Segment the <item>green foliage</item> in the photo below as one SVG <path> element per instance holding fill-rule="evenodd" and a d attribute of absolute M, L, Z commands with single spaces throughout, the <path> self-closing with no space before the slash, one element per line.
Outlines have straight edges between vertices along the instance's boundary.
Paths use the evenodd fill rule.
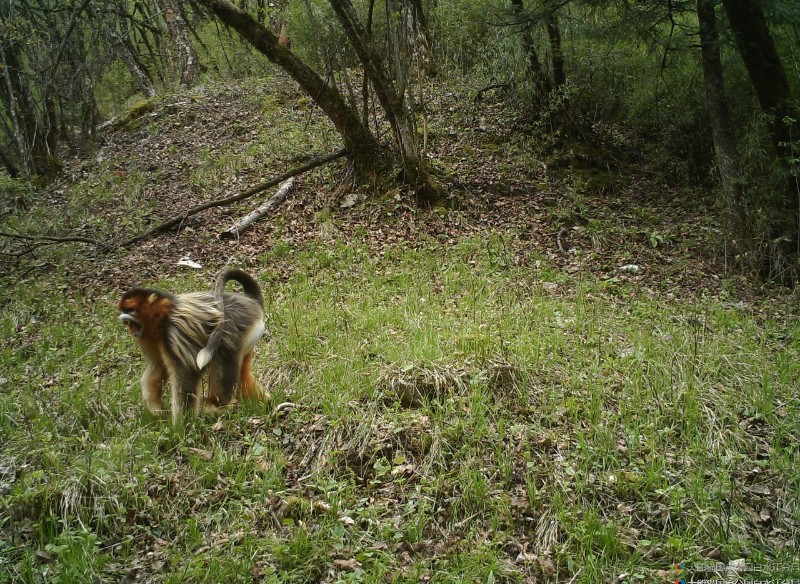
<path fill-rule="evenodd" d="M 453 0 L 449 2 L 435 2 L 428 5 L 428 18 L 437 56 L 447 66 L 457 70 L 468 71 L 484 62 L 492 60 L 492 56 L 500 53 L 499 48 L 507 36 L 493 26 L 499 13 L 504 10 L 503 2 L 476 0 Z"/>
<path fill-rule="evenodd" d="M 344 38 L 332 8 L 328 2 L 323 0 L 291 0 L 289 4 L 290 24 L 292 43 L 292 50 L 298 54 L 304 61 L 315 66 L 321 70 L 332 69 L 337 70 L 344 64 L 349 67 L 355 64 L 354 56 L 347 42 Z M 382 11 L 382 4 L 378 4 L 377 9 Z M 366 16 L 362 20 L 366 25 Z"/>
<path fill-rule="evenodd" d="M 121 113 L 132 98 L 139 99 L 140 97 L 133 85 L 130 74 L 120 61 L 113 61 L 96 82 L 96 96 L 100 113 L 103 118 L 110 119 Z"/>
<path fill-rule="evenodd" d="M 26 180 L 12 178 L 4 172 L 0 172 L 0 207 L 7 210 L 28 208 L 34 201 L 35 194 L 33 186 Z"/>
<path fill-rule="evenodd" d="M 274 67 L 265 56 L 253 49 L 251 45 L 241 40 L 235 32 L 212 20 L 201 23 L 198 27 L 198 32 L 203 43 L 197 43 L 198 54 L 205 67 L 204 77 L 216 81 L 266 76 L 274 72 Z"/>

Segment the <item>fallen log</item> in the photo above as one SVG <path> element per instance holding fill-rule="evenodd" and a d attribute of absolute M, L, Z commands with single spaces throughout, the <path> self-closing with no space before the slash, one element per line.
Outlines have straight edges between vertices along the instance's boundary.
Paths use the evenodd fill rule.
<path fill-rule="evenodd" d="M 244 192 L 224 199 L 210 201 L 190 209 L 184 213 L 154 227 L 119 244 L 118 247 L 128 247 L 151 236 L 168 230 L 180 224 L 188 218 L 210 208 L 224 206 L 243 200 L 281 183 L 288 179 L 323 165 L 346 155 L 347 151 L 343 149 L 327 156 L 315 159 L 304 165 L 296 168 Z"/>
<path fill-rule="evenodd" d="M 234 224 L 230 229 L 223 231 L 219 234 L 219 239 L 228 240 L 238 239 L 239 235 L 251 226 L 255 222 L 283 203 L 287 198 L 294 186 L 294 177 L 291 177 L 280 185 L 279 189 L 268 201 Z"/>

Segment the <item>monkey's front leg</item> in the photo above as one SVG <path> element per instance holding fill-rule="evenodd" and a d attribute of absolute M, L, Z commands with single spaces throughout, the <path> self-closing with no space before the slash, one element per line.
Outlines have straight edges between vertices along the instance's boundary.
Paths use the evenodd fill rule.
<path fill-rule="evenodd" d="M 154 416 L 160 417 L 164 411 L 163 402 L 163 398 L 164 386 L 168 377 L 166 367 L 160 362 L 155 362 L 148 360 L 147 366 L 140 382 L 143 400 L 146 407 Z"/>
<path fill-rule="evenodd" d="M 200 371 L 186 370 L 177 370 L 173 376 L 172 408 L 173 422 L 177 423 L 181 416 L 185 413 L 199 414 L 201 409 L 202 389 Z"/>

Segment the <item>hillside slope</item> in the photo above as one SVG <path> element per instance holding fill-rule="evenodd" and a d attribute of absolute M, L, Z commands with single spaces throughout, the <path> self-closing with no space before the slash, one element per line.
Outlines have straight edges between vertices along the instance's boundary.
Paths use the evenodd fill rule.
<path fill-rule="evenodd" d="M 416 242 L 423 236 L 451 243 L 463 235 L 501 231 L 514 232 L 519 253 L 532 253 L 571 272 L 584 271 L 599 279 L 619 279 L 691 292 L 719 289 L 720 278 L 729 276 L 714 249 L 722 249 L 711 194 L 680 187 L 638 161 L 630 146 L 610 130 L 594 133 L 591 146 L 577 141 L 558 144 L 502 101 L 464 85 L 456 89 L 433 84 L 426 88 L 425 121 L 428 155 L 451 194 L 449 209 L 417 210 L 403 192 L 375 194 L 367 185 L 357 186 L 344 206 L 347 189 L 341 188 L 346 163 L 341 161 L 302 177 L 289 204 L 234 243 L 219 243 L 216 235 L 267 197 L 269 192 L 231 208 L 213 209 L 189 219 L 177 230 L 134 247 L 124 269 L 115 268 L 113 258 L 103 262 L 104 284 L 116 282 L 120 287 L 173 271 L 179 258 L 189 256 L 210 268 L 239 253 L 243 262 L 280 241 L 295 246 L 315 237 L 324 224 L 379 248 Z M 22 213 L 15 228 L 24 231 L 26 216 L 33 232 L 86 237 L 116 244 L 203 202 L 233 195 L 338 148 L 337 135 L 319 111 L 287 81 L 280 78 L 204 87 L 135 106 L 127 118 L 105 132 L 99 152 L 90 159 L 68 161 L 63 178 L 31 198 L 33 215 Z M 82 265 L 70 263 L 66 270 L 77 275 L 84 272 Z M 80 255 L 95 257 L 91 246 L 82 246 Z M 619 269 L 632 263 L 639 267 L 636 273 Z M 20 254 L 17 265 L 25 269 L 26 254 Z"/>

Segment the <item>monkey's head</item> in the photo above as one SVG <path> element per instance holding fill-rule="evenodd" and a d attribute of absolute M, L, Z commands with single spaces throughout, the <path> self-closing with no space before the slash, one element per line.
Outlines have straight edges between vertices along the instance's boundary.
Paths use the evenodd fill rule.
<path fill-rule="evenodd" d="M 157 290 L 136 288 L 124 293 L 118 304 L 119 318 L 133 336 L 140 340 L 146 339 L 158 334 L 161 329 L 162 322 L 167 315 L 173 303 L 171 295 Z"/>

